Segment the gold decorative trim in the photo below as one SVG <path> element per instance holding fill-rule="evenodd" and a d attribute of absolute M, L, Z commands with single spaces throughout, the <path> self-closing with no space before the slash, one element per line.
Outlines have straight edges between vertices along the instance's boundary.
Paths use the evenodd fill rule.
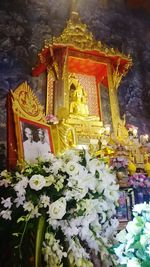
<path fill-rule="evenodd" d="M 128 59 L 129 63 L 129 66 L 132 61 L 130 55 L 125 55 L 117 50 L 113 49 L 115 48 L 110 48 L 98 41 L 94 38 L 92 33 L 88 30 L 87 25 L 82 23 L 78 13 L 76 12 L 72 12 L 71 17 L 68 21 L 67 24 L 66 28 L 63 30 L 62 34 L 58 37 L 53 37 L 52 40 L 46 40 L 45 43 L 45 47 L 49 47 L 50 44 L 57 44 L 70 45 L 80 49 L 81 50 L 95 50 L 103 52 L 106 55 L 113 55 L 120 56 L 123 58 Z"/>
<path fill-rule="evenodd" d="M 118 141 L 124 143 L 122 142 L 126 143 L 128 136 L 128 132 L 126 128 L 125 127 L 125 121 L 120 118 L 120 113 L 118 100 L 116 87 L 114 86 L 119 86 L 119 84 L 114 84 L 112 72 L 112 69 L 110 65 L 108 63 L 108 74 L 109 92 L 110 103 L 112 119 L 113 129 L 114 134 Z"/>
<path fill-rule="evenodd" d="M 119 70 L 121 59 L 119 58 L 117 62 L 117 65 L 115 69 L 112 74 L 113 86 L 113 88 L 117 90 L 121 82 L 122 78 L 123 77 L 125 76 L 128 70 L 131 65 L 131 62 L 129 65 L 129 63 L 124 66 L 124 69 L 121 73 Z"/>
<path fill-rule="evenodd" d="M 49 72 L 48 70 L 47 79 L 47 89 L 46 104 L 46 115 L 51 114 L 53 114 L 54 108 L 53 104 L 54 100 L 54 85 L 53 85 L 55 78 L 54 79 L 54 74 L 52 70 L 50 70 Z"/>
<path fill-rule="evenodd" d="M 37 121 L 44 122 L 45 122 L 45 115 L 43 111 L 43 108 L 37 98 L 32 91 L 32 90 L 28 84 L 26 83 L 28 82 L 24 82 L 14 91 L 15 92 L 11 91 L 12 97 L 12 104 L 13 110 L 16 115 L 21 116 L 28 119 L 33 119 Z"/>

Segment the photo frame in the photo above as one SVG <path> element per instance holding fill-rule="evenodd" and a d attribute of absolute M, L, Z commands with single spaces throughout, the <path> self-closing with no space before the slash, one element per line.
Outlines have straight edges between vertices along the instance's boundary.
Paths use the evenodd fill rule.
<path fill-rule="evenodd" d="M 119 197 L 118 204 L 119 204 L 117 208 L 117 217 L 119 221 L 120 227 L 126 225 L 128 221 L 130 221 L 132 218 L 132 207 L 134 206 L 135 202 L 133 189 L 131 188 L 121 188 L 119 191 Z"/>
<path fill-rule="evenodd" d="M 18 160 L 19 162 L 23 161 L 27 161 L 31 163 L 33 163 L 37 161 L 39 157 L 44 158 L 42 159 L 47 159 L 50 153 L 55 153 L 52 133 L 51 126 L 47 124 L 42 123 L 25 118 L 17 116 L 17 119 L 15 123 L 16 129 L 17 148 L 18 154 Z"/>
<path fill-rule="evenodd" d="M 128 212 L 127 199 L 127 195 L 125 191 L 124 190 L 120 190 L 119 193 L 119 197 L 118 201 L 119 205 L 117 208 L 117 217 L 120 223 L 121 222 L 127 222 L 128 220 Z"/>

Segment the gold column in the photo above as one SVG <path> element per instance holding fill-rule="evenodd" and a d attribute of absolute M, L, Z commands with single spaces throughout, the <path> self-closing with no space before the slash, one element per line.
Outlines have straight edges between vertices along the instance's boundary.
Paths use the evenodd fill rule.
<path fill-rule="evenodd" d="M 110 64 L 107 65 L 108 77 L 109 94 L 110 102 L 111 114 L 112 118 L 113 130 L 116 137 L 117 137 L 118 133 L 118 126 L 121 120 L 120 115 L 119 105 L 118 100 L 117 92 L 117 88 L 115 88 L 113 80 L 113 76 L 112 69 Z M 118 85 L 119 87 L 119 84 Z"/>

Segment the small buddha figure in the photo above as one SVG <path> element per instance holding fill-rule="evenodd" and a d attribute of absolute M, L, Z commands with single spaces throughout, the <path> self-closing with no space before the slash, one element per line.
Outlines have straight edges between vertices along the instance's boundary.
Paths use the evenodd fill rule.
<path fill-rule="evenodd" d="M 79 83 L 79 81 L 76 85 L 76 86 L 73 92 L 71 93 L 70 114 L 73 114 L 83 116 L 88 116 L 89 114 L 89 112 L 87 102 L 87 94 L 84 89 Z"/>

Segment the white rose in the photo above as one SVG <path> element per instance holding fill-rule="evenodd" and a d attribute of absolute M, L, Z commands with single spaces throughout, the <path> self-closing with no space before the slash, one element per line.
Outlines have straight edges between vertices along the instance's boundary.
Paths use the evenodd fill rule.
<path fill-rule="evenodd" d="M 69 161 L 66 165 L 65 170 L 66 168 L 66 172 L 70 175 L 77 175 L 79 172 L 79 167 L 78 163 L 77 163 L 73 161 Z"/>
<path fill-rule="evenodd" d="M 46 182 L 44 176 L 43 176 L 39 174 L 40 175 L 34 175 L 30 178 L 29 182 L 30 188 L 31 188 L 37 191 L 42 189 L 46 184 Z"/>
<path fill-rule="evenodd" d="M 131 258 L 133 259 L 129 259 L 127 263 L 127 267 L 141 267 L 141 265 L 138 260 L 137 258 Z"/>
<path fill-rule="evenodd" d="M 49 214 L 52 220 L 53 219 L 63 219 L 61 218 L 65 215 L 66 211 L 66 199 L 62 197 L 50 205 L 49 210 Z"/>

